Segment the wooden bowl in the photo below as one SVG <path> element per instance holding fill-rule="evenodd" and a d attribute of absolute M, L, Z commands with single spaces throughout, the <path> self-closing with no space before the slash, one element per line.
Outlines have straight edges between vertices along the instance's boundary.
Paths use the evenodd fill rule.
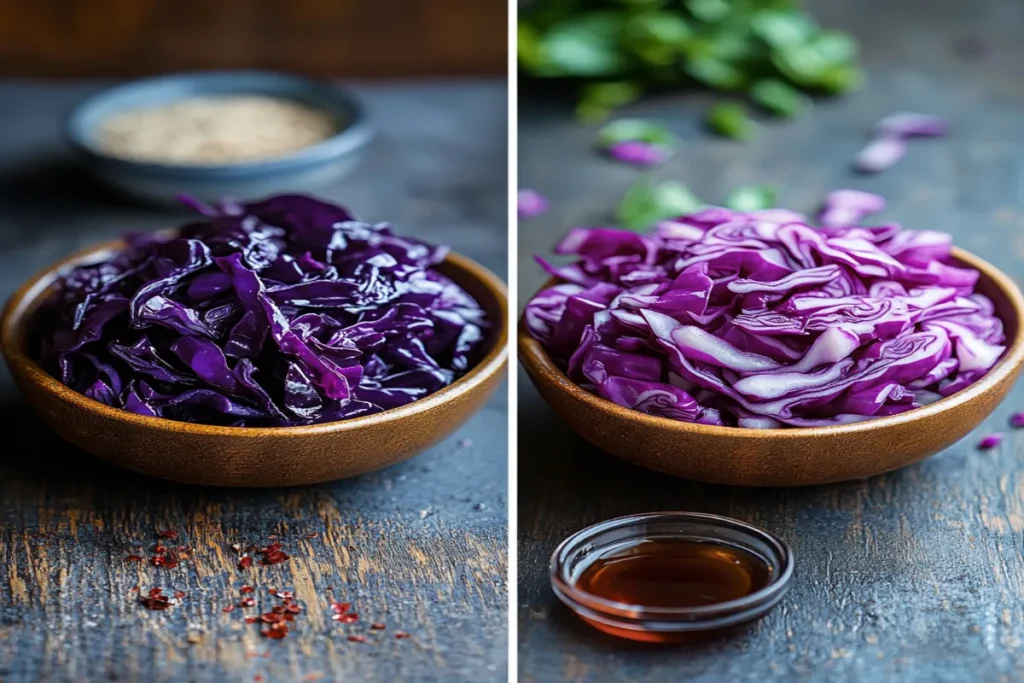
<path fill-rule="evenodd" d="M 969 433 L 997 406 L 1011 388 L 1024 363 L 1024 332 L 1020 323 L 1024 314 L 1024 298 L 1013 281 L 989 263 L 955 247 L 952 254 L 958 261 L 981 272 L 977 290 L 991 298 L 1007 332 L 1007 349 L 1001 360 L 981 380 L 954 395 L 909 412 L 843 426 L 763 430 L 693 424 L 648 415 L 616 405 L 576 386 L 554 363 L 540 343 L 531 337 L 521 321 L 518 332 L 519 359 L 544 400 L 575 432 L 603 450 L 650 469 L 693 480 L 724 484 L 762 487 L 816 485 L 868 477 L 900 468 L 941 451 Z"/>
<path fill-rule="evenodd" d="M 0 320 L 0 347 L 16 384 L 43 421 L 67 441 L 111 463 L 156 477 L 196 484 L 249 487 L 302 485 L 348 477 L 383 468 L 422 452 L 451 434 L 481 408 L 502 381 L 507 361 L 507 302 L 505 285 L 487 269 L 461 255 L 450 254 L 438 268 L 477 299 L 495 326 L 485 356 L 470 372 L 449 386 L 419 401 L 371 416 L 318 425 L 272 428 L 244 428 L 201 425 L 137 415 L 90 399 L 60 383 L 41 368 L 26 350 L 28 321 L 60 272 L 75 265 L 103 258 L 122 246 L 118 241 L 77 252 L 34 277 L 13 295 Z"/>

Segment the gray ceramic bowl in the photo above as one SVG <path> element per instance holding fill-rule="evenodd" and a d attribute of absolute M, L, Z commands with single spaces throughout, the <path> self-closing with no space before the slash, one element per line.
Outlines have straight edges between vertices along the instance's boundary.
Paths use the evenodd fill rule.
<path fill-rule="evenodd" d="M 162 203 L 173 202 L 176 194 L 185 193 L 204 201 L 213 201 L 226 197 L 245 200 L 283 192 L 305 192 L 323 187 L 342 178 L 357 165 L 373 134 L 362 106 L 350 92 L 335 85 L 286 74 L 254 71 L 180 73 L 144 79 L 111 87 L 89 97 L 72 111 L 66 122 L 66 135 L 69 143 L 96 177 L 114 188 L 142 199 Z M 109 116 L 129 109 L 157 106 L 190 97 L 230 94 L 258 94 L 290 99 L 327 112 L 337 120 L 340 132 L 332 137 L 283 157 L 262 161 L 212 166 L 177 165 L 137 162 L 112 156 L 99 149 L 95 142 L 95 132 L 99 124 Z"/>

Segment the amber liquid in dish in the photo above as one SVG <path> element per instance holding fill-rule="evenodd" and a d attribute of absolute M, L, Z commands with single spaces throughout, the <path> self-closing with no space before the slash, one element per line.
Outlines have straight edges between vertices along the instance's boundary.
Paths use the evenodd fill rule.
<path fill-rule="evenodd" d="M 650 607 L 694 607 L 717 604 L 745 597 L 765 587 L 771 579 L 772 569 L 768 562 L 754 553 L 730 544 L 679 539 L 653 539 L 640 541 L 627 546 L 619 546 L 596 558 L 582 573 L 575 583 L 578 588 L 600 598 L 621 603 Z"/>

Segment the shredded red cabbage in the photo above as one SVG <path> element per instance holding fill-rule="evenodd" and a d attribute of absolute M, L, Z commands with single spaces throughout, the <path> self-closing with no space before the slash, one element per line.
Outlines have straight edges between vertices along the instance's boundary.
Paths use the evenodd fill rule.
<path fill-rule="evenodd" d="M 684 421 L 756 428 L 803 427 L 843 424 L 908 411 L 963 389 L 985 374 L 1005 352 L 1003 326 L 990 300 L 975 291 L 979 272 L 959 266 L 950 257 L 951 238 L 943 233 L 902 231 L 897 225 L 865 226 L 850 223 L 885 203 L 865 193 L 832 194 L 829 208 L 837 225 L 814 228 L 801 215 L 781 209 L 747 212 L 710 208 L 663 223 L 650 235 L 605 228 L 572 229 L 555 251 L 579 257 L 574 263 L 557 268 L 538 258 L 544 269 L 564 281 L 537 294 L 525 308 L 524 324 L 574 382 L 608 400 L 642 412 Z"/>
<path fill-rule="evenodd" d="M 64 384 L 100 402 L 135 413 L 197 423 L 251 427 L 286 426 L 336 421 L 380 412 L 420 399 L 451 383 L 478 361 L 488 325 L 481 307 L 469 294 L 435 269 L 448 250 L 394 234 L 388 225 L 359 223 L 346 209 L 307 196 L 285 195 L 247 204 L 224 202 L 215 208 L 184 198 L 204 219 L 183 226 L 173 237 L 130 235 L 123 250 L 108 260 L 78 267 L 62 276 L 53 297 L 41 307 L 36 319 L 36 347 L 41 364 Z"/>

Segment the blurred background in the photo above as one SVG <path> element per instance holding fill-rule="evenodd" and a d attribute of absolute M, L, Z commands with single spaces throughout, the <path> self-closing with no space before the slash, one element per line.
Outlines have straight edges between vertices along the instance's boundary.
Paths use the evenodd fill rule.
<path fill-rule="evenodd" d="M 495 0 L 237 0 L 0 0 L 0 77 L 130 77 L 170 71 L 201 69 L 259 68 L 293 71 L 309 75 L 378 78 L 504 74 L 506 67 L 506 2 Z"/>

